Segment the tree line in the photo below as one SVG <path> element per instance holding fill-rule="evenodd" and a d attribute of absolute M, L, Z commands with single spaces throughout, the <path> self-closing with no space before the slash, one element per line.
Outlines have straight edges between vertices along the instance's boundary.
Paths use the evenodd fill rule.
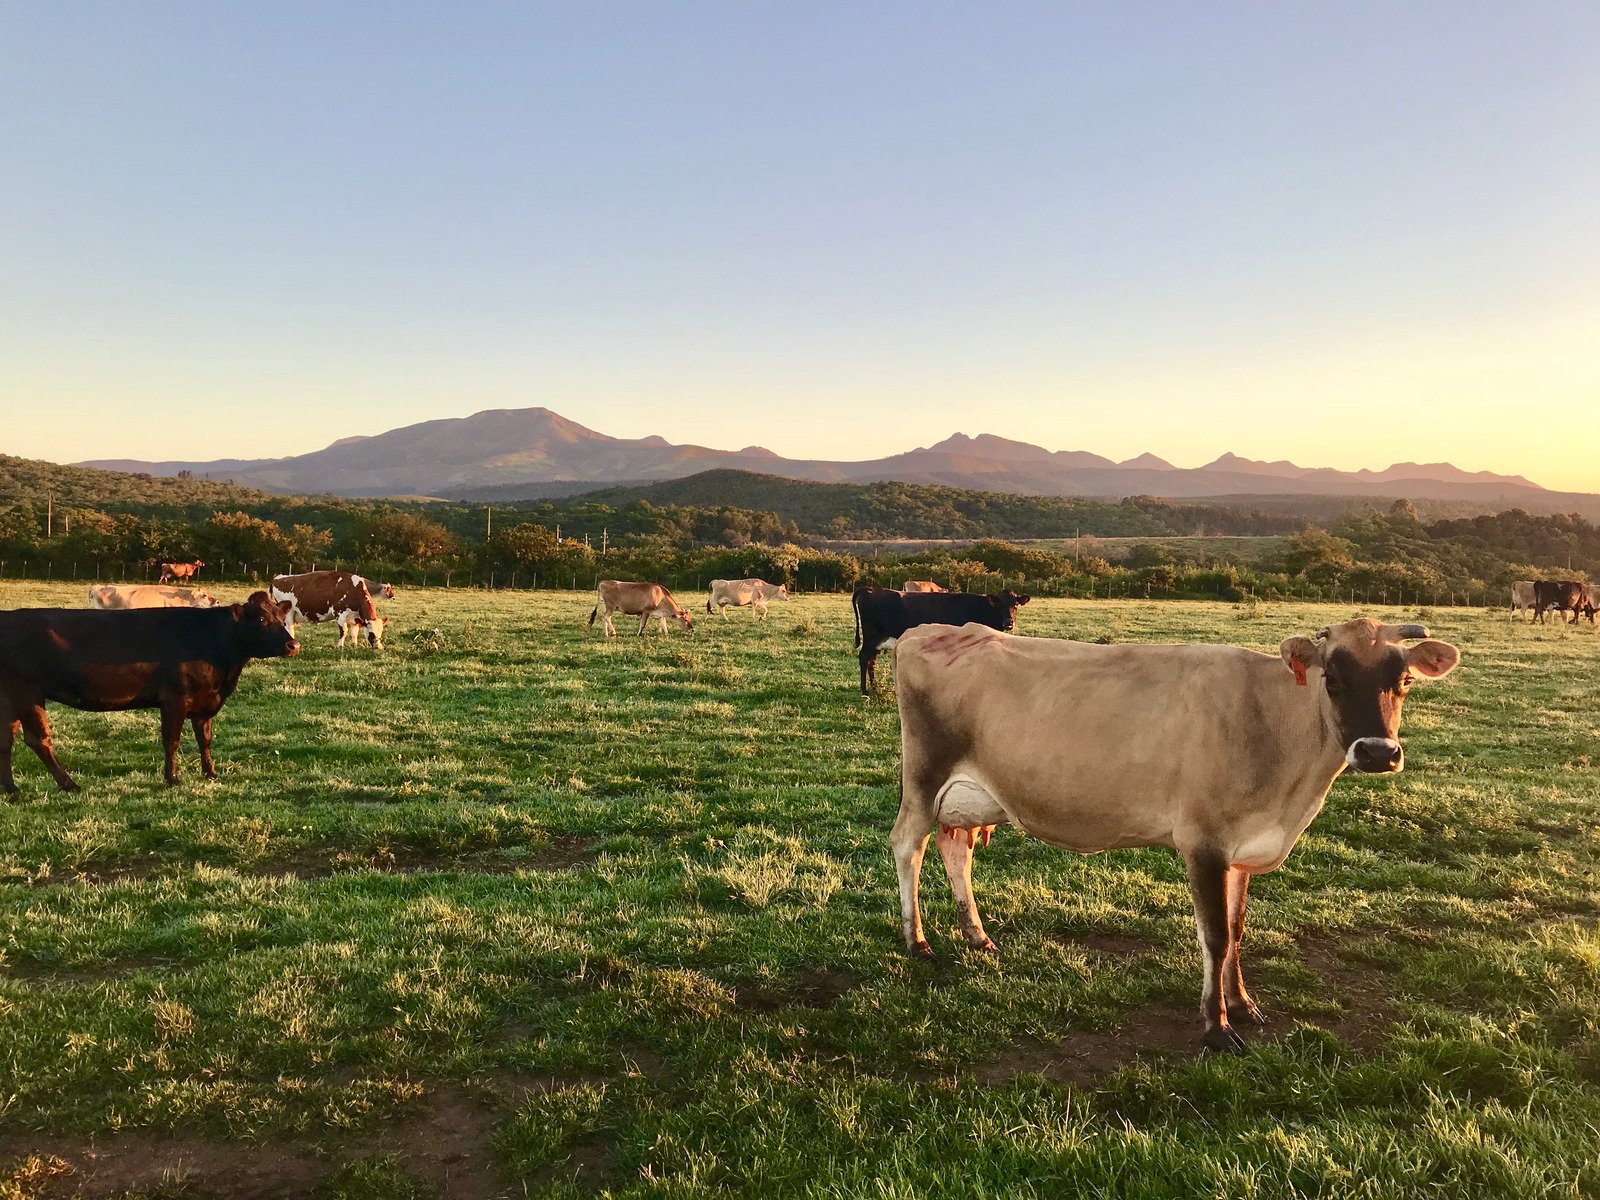
<path fill-rule="evenodd" d="M 1139 497 L 1110 501 L 1014 496 L 903 484 L 837 485 L 801 483 L 795 493 L 810 500 L 819 488 L 846 506 L 835 518 L 789 505 L 784 512 L 720 503 L 655 503 L 628 490 L 504 506 L 280 496 L 203 480 L 150 478 L 0 457 L 0 573 L 58 578 L 153 578 L 157 562 L 201 558 L 209 565 L 201 578 L 247 580 L 316 567 L 343 567 L 399 583 L 590 588 L 597 577 L 647 578 L 688 589 L 718 577 L 763 576 L 809 590 L 846 590 L 862 579 L 897 585 L 907 578 L 932 578 L 956 591 L 1014 586 L 1042 595 L 1117 595 L 1238 599 L 1252 595 L 1366 599 L 1499 599 L 1515 578 L 1600 576 L 1600 527 L 1577 515 L 1535 515 L 1520 510 L 1428 521 L 1411 502 L 1348 504 L 1343 515 L 1319 525 L 1290 514 Z M 883 537 L 935 537 L 973 542 L 910 551 L 831 541 L 843 531 L 867 540 L 868 529 Z M 1270 551 L 1244 559 L 1195 533 L 1274 534 Z M 1083 535 L 1193 539 L 1141 542 L 1119 563 L 1075 539 Z M 710 472 L 675 484 L 692 496 L 724 475 L 754 478 L 740 472 Z M 1023 538 L 1074 538 L 1071 546 L 1029 545 Z"/>

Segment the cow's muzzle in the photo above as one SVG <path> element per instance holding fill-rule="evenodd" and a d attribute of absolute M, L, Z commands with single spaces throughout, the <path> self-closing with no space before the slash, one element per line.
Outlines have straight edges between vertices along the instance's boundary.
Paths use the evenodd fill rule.
<path fill-rule="evenodd" d="M 290 640 L 284 651 L 284 657 L 292 657 L 298 654 L 302 648 L 300 643 L 296 640 Z"/>
<path fill-rule="evenodd" d="M 1389 738 L 1367 737 L 1355 740 L 1350 746 L 1345 757 L 1348 765 L 1363 773 L 1398 773 L 1404 768 L 1404 752 L 1400 742 Z"/>

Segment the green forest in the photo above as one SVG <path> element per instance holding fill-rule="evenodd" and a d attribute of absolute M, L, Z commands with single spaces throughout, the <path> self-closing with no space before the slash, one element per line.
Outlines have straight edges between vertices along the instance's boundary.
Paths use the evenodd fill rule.
<path fill-rule="evenodd" d="M 1600 527 L 1577 515 L 1535 515 L 1519 510 L 1470 516 L 1427 515 L 1409 501 L 1310 496 L 1302 506 L 1167 501 L 1143 495 L 1118 501 L 1016 495 L 901 483 L 819 484 L 724 470 L 640 488 L 612 488 L 562 499 L 489 504 L 284 496 L 199 478 L 132 475 L 0 456 L 0 575 L 92 580 L 153 578 L 159 561 L 200 558 L 207 564 L 201 579 L 248 581 L 315 567 L 347 567 L 398 583 L 589 588 L 598 577 L 651 578 L 675 587 L 701 586 L 711 578 L 758 575 L 817 590 L 844 589 L 863 579 L 896 584 L 908 577 L 928 577 L 957 590 L 1023 587 L 1036 594 L 1241 598 L 1248 596 L 1499 603 L 1512 579 L 1600 576 Z M 1273 537 L 1270 552 L 1244 560 L 1213 537 Z M 1119 562 L 1095 552 L 1094 538 L 1137 539 Z M 881 544 L 890 539 L 941 539 L 952 544 L 902 551 Z"/>

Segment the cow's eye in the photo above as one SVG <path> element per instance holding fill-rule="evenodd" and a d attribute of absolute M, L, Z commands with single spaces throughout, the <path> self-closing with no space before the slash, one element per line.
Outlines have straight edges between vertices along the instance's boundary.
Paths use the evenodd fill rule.
<path fill-rule="evenodd" d="M 1398 689 L 1402 693 L 1408 690 L 1414 682 L 1414 677 L 1408 673 L 1402 675 L 1399 680 Z"/>

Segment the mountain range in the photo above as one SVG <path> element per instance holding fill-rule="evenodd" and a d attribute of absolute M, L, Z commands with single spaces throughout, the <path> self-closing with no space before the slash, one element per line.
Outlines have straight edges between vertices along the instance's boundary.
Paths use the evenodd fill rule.
<path fill-rule="evenodd" d="M 1150 453 L 1120 462 L 1084 451 L 1056 451 L 987 434 L 955 434 L 935 444 L 880 459 L 853 461 L 788 459 L 758 445 L 732 451 L 672 443 L 659 436 L 631 439 L 609 437 L 542 407 L 483 411 L 468 417 L 423 422 L 372 436 L 344 438 L 318 451 L 284 458 L 180 461 L 95 460 L 78 465 L 165 476 L 188 472 L 277 492 L 374 496 L 429 496 L 462 499 L 525 499 L 568 494 L 619 484 L 675 479 L 715 468 L 731 468 L 814 481 L 931 483 L 988 491 L 1068 496 L 1118 497 L 1141 494 L 1180 498 L 1250 495 L 1366 495 L 1521 504 L 1547 511 L 1559 496 L 1520 476 L 1465 471 L 1447 463 L 1396 463 L 1383 470 L 1345 471 L 1247 459 L 1228 453 L 1198 468 L 1180 468 Z"/>

